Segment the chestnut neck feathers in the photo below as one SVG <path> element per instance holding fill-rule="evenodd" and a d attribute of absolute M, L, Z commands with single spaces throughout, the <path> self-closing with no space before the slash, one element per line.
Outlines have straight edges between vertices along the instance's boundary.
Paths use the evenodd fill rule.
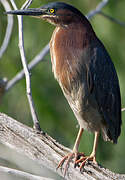
<path fill-rule="evenodd" d="M 81 21 L 80 21 L 76 23 L 76 19 L 74 22 L 75 23 L 71 23 L 65 27 L 61 26 L 57 26 L 54 32 L 53 33 L 50 43 L 50 51 L 51 55 L 52 67 L 54 74 L 55 78 L 60 81 L 63 85 L 69 92 L 71 88 L 71 82 L 69 82 L 69 79 L 73 81 L 74 80 L 76 80 L 78 74 L 79 68 L 78 70 L 79 65 L 78 65 L 80 61 L 83 56 L 84 51 L 90 42 L 95 36 L 94 37 L 94 32 L 90 24 L 87 24 L 87 26 Z M 87 23 L 88 20 L 84 22 Z M 88 31 L 89 29 L 89 33 Z"/>

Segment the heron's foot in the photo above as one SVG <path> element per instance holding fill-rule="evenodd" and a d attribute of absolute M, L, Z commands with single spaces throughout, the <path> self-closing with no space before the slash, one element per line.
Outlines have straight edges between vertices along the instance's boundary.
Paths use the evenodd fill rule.
<path fill-rule="evenodd" d="M 69 165 L 69 164 L 71 161 L 72 159 L 74 162 L 74 167 L 75 167 L 79 164 L 76 162 L 80 159 L 85 158 L 85 157 L 84 153 L 75 152 L 71 152 L 73 153 L 70 153 L 63 158 L 59 163 L 57 167 L 57 169 L 62 167 L 65 161 L 66 161 L 65 167 L 64 170 L 64 177 L 65 177 L 67 169 L 68 169 Z"/>
<path fill-rule="evenodd" d="M 76 161 L 76 164 L 80 164 L 80 171 L 81 171 L 85 164 L 85 163 L 90 161 L 94 163 L 95 164 L 97 164 L 96 158 L 94 154 L 93 153 L 89 156 L 86 156 L 82 157 Z"/>

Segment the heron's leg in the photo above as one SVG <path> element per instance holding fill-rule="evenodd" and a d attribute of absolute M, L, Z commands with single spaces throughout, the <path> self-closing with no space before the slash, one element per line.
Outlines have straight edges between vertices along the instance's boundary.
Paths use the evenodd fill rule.
<path fill-rule="evenodd" d="M 96 160 L 96 153 L 98 144 L 99 132 L 95 132 L 95 136 L 94 140 L 93 149 L 91 154 L 90 157 L 93 157 L 93 162 L 97 163 Z"/>
<path fill-rule="evenodd" d="M 76 140 L 73 148 L 73 152 L 76 153 L 78 152 L 78 149 L 80 142 L 83 131 L 83 128 L 80 127 Z"/>
<path fill-rule="evenodd" d="M 62 166 L 65 161 L 66 160 L 67 160 L 64 170 L 64 177 L 68 168 L 69 163 L 72 158 L 75 158 L 74 163 L 74 167 L 76 163 L 76 161 L 78 158 L 79 157 L 84 156 L 84 153 L 80 153 L 79 154 L 78 149 L 80 142 L 83 131 L 83 128 L 80 127 L 76 140 L 74 145 L 73 152 L 65 156 L 60 162 L 57 167 L 58 170 L 59 167 L 63 167 Z"/>
<path fill-rule="evenodd" d="M 95 132 L 95 136 L 94 141 L 92 153 L 91 152 L 90 156 L 83 157 L 76 161 L 77 164 L 81 162 L 80 168 L 81 170 L 83 166 L 84 168 L 84 166 L 87 160 L 88 161 L 92 161 L 96 164 L 97 164 L 96 159 L 96 154 L 98 142 L 99 134 L 99 132 Z"/>

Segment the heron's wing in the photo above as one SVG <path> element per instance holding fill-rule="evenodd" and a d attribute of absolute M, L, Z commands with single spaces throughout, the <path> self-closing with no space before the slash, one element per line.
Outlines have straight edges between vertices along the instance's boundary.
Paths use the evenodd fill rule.
<path fill-rule="evenodd" d="M 97 40 L 97 44 L 92 47 L 92 54 L 89 64 L 89 69 L 91 76 L 93 86 L 92 91 L 92 93 L 94 93 L 98 106 L 100 112 L 103 117 L 104 121 L 106 124 L 108 128 L 108 136 L 113 142 L 117 142 L 117 139 L 120 134 L 121 128 L 120 129 L 121 123 L 121 101 L 119 85 L 118 78 L 113 64 L 107 52 L 101 42 Z"/>

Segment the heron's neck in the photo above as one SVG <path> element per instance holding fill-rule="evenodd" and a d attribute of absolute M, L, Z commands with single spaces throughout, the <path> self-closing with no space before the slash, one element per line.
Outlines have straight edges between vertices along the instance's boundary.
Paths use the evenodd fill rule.
<path fill-rule="evenodd" d="M 65 27 L 63 27 L 57 26 L 53 33 L 51 40 L 51 45 L 57 49 L 59 49 L 61 48 L 63 52 L 63 48 L 64 49 L 71 50 L 69 49 L 76 51 L 74 50 L 83 49 L 83 47 L 87 45 L 88 41 L 92 41 L 90 40 L 93 39 L 94 35 L 94 32 L 92 28 L 88 29 L 83 23 L 73 23 L 69 25 L 68 25 Z"/>

